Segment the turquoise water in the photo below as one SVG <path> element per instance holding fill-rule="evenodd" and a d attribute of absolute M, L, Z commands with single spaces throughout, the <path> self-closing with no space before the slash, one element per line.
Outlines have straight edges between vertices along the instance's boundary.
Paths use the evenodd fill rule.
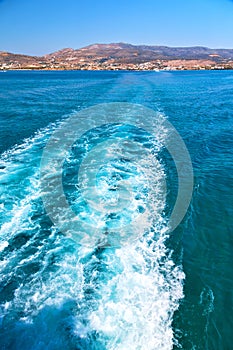
<path fill-rule="evenodd" d="M 232 192 L 233 174 L 233 71 L 209 72 L 1 72 L 0 77 L 0 194 L 0 252 L 1 256 L 0 333 L 0 349 L 79 349 L 194 349 L 232 350 L 232 340 L 233 275 L 232 270 L 233 228 L 233 196 Z M 141 236 L 131 244 L 115 248 L 96 245 L 87 247 L 64 235 L 51 221 L 45 211 L 40 189 L 40 163 L 43 150 L 53 132 L 63 125 L 68 118 L 77 114 L 84 109 L 99 103 L 124 102 L 141 104 L 154 110 L 158 116 L 156 123 L 166 120 L 172 123 L 184 140 L 191 156 L 194 173 L 193 196 L 187 213 L 181 224 L 171 233 L 167 233 L 167 221 L 177 194 L 177 177 L 173 162 L 158 141 L 166 138 L 166 129 L 156 128 L 157 141 L 152 139 L 143 131 L 139 132 L 129 127 L 106 125 L 100 130 L 90 129 L 74 147 L 65 164 L 64 187 L 70 204 L 74 206 L 77 214 L 89 220 L 90 214 L 75 187 L 77 165 L 101 137 L 107 140 L 109 133 L 139 141 L 158 160 L 156 176 L 146 183 L 143 175 L 131 164 L 127 164 L 123 157 L 119 163 L 109 156 L 109 164 L 100 174 L 98 185 L 103 193 L 109 179 L 126 179 L 131 182 L 134 194 L 130 215 L 144 210 L 145 201 L 150 201 L 152 210 L 144 226 L 138 226 Z M 163 197 L 159 187 L 165 177 L 167 184 L 167 197 Z M 154 121 L 149 115 L 144 122 L 152 126 Z M 106 221 L 107 227 L 115 220 L 110 215 Z M 153 163 L 149 156 L 147 173 Z M 152 190 L 152 196 L 147 195 Z"/>

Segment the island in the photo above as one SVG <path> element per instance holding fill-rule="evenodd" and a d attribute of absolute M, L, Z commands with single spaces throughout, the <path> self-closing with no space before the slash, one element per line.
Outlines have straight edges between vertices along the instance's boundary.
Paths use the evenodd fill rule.
<path fill-rule="evenodd" d="M 42 56 L 33 56 L 0 51 L 0 70 L 4 71 L 11 70 L 121 70 L 144 71 L 197 70 L 218 70 L 233 69 L 233 49 L 212 49 L 200 46 L 192 47 L 177 47 L 159 46 L 137 45 L 122 43 L 112 43 L 110 44 L 94 44 L 78 49 L 67 48 Z"/>

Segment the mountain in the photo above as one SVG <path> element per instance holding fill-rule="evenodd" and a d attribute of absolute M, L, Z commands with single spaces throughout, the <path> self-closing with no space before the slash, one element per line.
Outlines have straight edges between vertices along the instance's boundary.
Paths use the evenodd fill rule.
<path fill-rule="evenodd" d="M 233 67 L 233 49 L 212 49 L 204 47 L 175 47 L 159 46 L 137 45 L 122 43 L 113 43 L 111 44 L 94 44 L 78 49 L 66 48 L 50 54 L 45 55 L 40 57 L 8 53 L 9 52 L 0 52 L 0 69 L 162 69 L 160 68 L 189 69 L 208 68 L 218 67 L 223 69 Z"/>

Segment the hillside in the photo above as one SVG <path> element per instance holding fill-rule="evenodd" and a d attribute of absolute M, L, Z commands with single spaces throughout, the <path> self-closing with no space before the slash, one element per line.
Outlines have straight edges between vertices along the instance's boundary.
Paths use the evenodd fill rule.
<path fill-rule="evenodd" d="M 98 70 L 107 69 L 134 69 L 138 70 L 151 69 L 227 69 L 233 68 L 233 49 L 212 49 L 204 47 L 174 47 L 160 46 L 134 45 L 123 43 L 114 43 L 110 44 L 94 44 L 78 49 L 67 48 L 40 57 L 16 54 L 5 52 L 0 52 L 0 69 L 6 70 L 9 69 L 94 69 Z"/>

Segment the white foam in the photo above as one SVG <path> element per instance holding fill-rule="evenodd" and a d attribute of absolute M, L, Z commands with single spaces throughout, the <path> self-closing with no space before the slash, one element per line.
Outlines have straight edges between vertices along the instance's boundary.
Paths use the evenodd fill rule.
<path fill-rule="evenodd" d="M 152 350 L 171 350 L 174 343 L 172 325 L 173 314 L 179 305 L 179 301 L 183 296 L 183 284 L 184 274 L 180 267 L 175 266 L 166 247 L 166 221 L 161 214 L 157 214 L 164 205 L 162 196 L 158 196 L 157 187 L 154 186 L 152 209 L 157 221 L 151 216 L 142 224 L 148 228 L 148 234 L 131 245 L 116 249 L 108 249 L 103 253 L 102 262 L 95 254 L 88 258 L 89 254 L 93 253 L 90 248 L 76 246 L 74 242 L 58 234 L 55 228 L 50 229 L 47 239 L 42 241 L 35 253 L 27 257 L 23 256 L 23 250 L 36 238 L 34 234 L 23 247 L 9 254 L 1 267 L 4 273 L 9 265 L 8 278 L 17 272 L 17 268 L 26 267 L 33 262 L 40 264 L 40 269 L 31 275 L 28 283 L 21 282 L 15 290 L 12 300 L 3 306 L 3 315 L 16 311 L 21 314 L 20 322 L 40 325 L 42 329 L 38 329 L 38 339 L 40 339 L 48 318 L 46 313 L 40 324 L 36 323 L 37 317 L 47 307 L 59 308 L 70 299 L 76 304 L 73 309 L 72 336 L 83 339 L 87 338 L 92 331 L 96 331 L 104 348 L 111 350 L 139 350 L 143 349 Z M 33 213 L 33 203 L 40 197 L 38 159 L 36 160 L 27 176 L 28 183 L 24 177 L 25 187 L 18 199 L 14 187 L 5 190 L 14 204 L 9 217 L 3 225 L 0 232 L 2 240 L 0 251 L 8 247 L 8 241 L 19 232 L 34 230 L 38 222 L 33 222 L 29 219 Z M 33 138 L 29 139 L 23 144 L 3 154 L 2 158 L 10 168 L 15 166 L 15 176 L 22 167 L 13 160 L 21 158 L 23 162 L 23 156 L 32 150 L 37 145 L 43 144 L 52 130 L 47 128 Z M 87 281 L 85 269 L 97 262 L 104 265 L 105 272 L 95 270 L 89 271 L 91 281 Z M 93 289 L 92 296 L 86 299 L 85 292 L 89 288 Z M 158 179 L 154 179 L 154 184 L 163 174 L 162 167 L 158 175 Z M 51 338 L 47 328 L 45 337 Z M 10 176 L 6 167 L 5 176 Z"/>
<path fill-rule="evenodd" d="M 101 300 L 97 309 L 90 314 L 90 319 L 91 327 L 107 338 L 106 348 L 111 350 L 120 349 L 144 349 L 146 343 L 146 349 L 164 349 L 168 350 L 173 348 L 172 316 L 179 305 L 179 300 L 183 297 L 182 282 L 184 278 L 184 274 L 180 268 L 175 267 L 170 257 L 166 257 L 165 235 L 151 246 L 144 240 L 134 246 L 118 249 L 116 255 L 119 260 L 114 262 L 122 266 L 122 272 L 112 278 L 106 285 L 102 286 L 101 293 Z"/>
<path fill-rule="evenodd" d="M 3 250 L 9 245 L 7 241 L 3 241 L 5 242 L 0 242 L 0 252 Z"/>

